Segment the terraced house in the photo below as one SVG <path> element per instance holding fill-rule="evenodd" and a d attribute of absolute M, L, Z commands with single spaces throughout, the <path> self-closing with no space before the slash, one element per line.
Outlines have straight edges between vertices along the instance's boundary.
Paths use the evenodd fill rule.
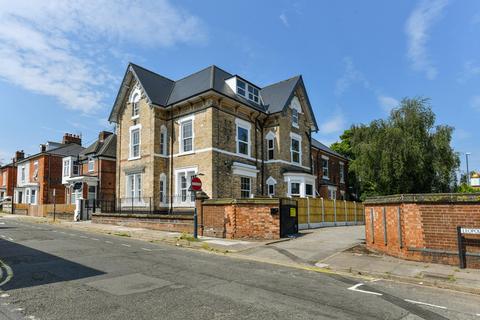
<path fill-rule="evenodd" d="M 190 185 L 192 176 L 199 176 L 203 182 L 203 190 L 212 198 L 248 198 L 258 196 L 311 196 L 316 197 L 316 174 L 312 174 L 311 133 L 317 130 L 317 124 L 302 77 L 298 76 L 263 87 L 257 85 L 240 76 L 229 73 L 215 66 L 211 66 L 181 79 L 175 81 L 134 64 L 129 64 L 110 115 L 109 120 L 116 123 L 117 143 L 117 196 L 120 202 L 141 207 L 151 203 L 156 210 L 178 210 L 194 206 Z"/>

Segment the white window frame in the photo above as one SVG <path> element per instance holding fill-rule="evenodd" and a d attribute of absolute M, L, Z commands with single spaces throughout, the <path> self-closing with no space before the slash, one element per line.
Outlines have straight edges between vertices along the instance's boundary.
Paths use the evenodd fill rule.
<path fill-rule="evenodd" d="M 305 197 L 314 197 L 315 189 L 315 188 L 314 184 L 306 182 L 305 185 Z M 312 192 L 311 194 L 307 194 L 307 185 L 310 185 L 312 188 Z"/>
<path fill-rule="evenodd" d="M 344 184 L 345 182 L 345 164 L 343 162 L 339 162 L 339 167 L 340 183 Z"/>
<path fill-rule="evenodd" d="M 70 175 L 70 158 L 68 158 L 63 160 L 63 177 L 69 177 Z"/>
<path fill-rule="evenodd" d="M 167 126 L 162 125 L 160 131 L 160 154 L 164 156 L 166 156 L 168 153 L 168 131 L 166 127 Z"/>
<path fill-rule="evenodd" d="M 164 173 L 163 172 L 160 176 L 159 191 L 160 189 L 160 204 L 163 205 L 167 204 L 167 192 L 166 186 L 167 188 L 166 174 Z M 163 187 L 162 185 L 163 183 Z"/>
<path fill-rule="evenodd" d="M 275 196 L 276 192 L 276 186 L 277 182 L 274 178 L 270 176 L 266 181 L 267 189 L 267 195 L 271 197 Z M 272 192 L 270 192 L 270 187 L 272 187 Z"/>
<path fill-rule="evenodd" d="M 297 197 L 301 197 L 302 193 L 301 186 L 302 188 L 302 181 L 298 180 L 293 180 L 289 182 L 289 187 L 288 185 L 289 191 L 289 196 L 292 197 L 296 196 Z M 293 188 L 292 187 L 293 184 L 298 184 L 298 193 L 292 193 Z"/>
<path fill-rule="evenodd" d="M 195 117 L 196 116 L 192 115 L 191 116 L 185 117 L 179 120 L 178 119 L 179 129 L 179 135 L 180 147 L 179 154 L 190 154 L 195 152 Z M 185 138 L 183 135 L 183 126 L 190 121 L 191 121 L 192 133 L 191 137 Z M 184 139 L 188 139 L 191 138 L 192 142 L 192 149 L 187 151 L 184 150 Z"/>
<path fill-rule="evenodd" d="M 302 112 L 300 102 L 297 96 L 294 96 L 290 104 L 290 108 L 292 109 L 291 118 L 291 123 L 293 127 L 298 128 L 299 128 L 299 123 L 300 115 Z M 294 114 L 295 112 L 295 116 Z"/>
<path fill-rule="evenodd" d="M 252 196 L 252 178 L 247 176 L 240 176 L 240 197 L 243 198 L 251 198 Z M 248 189 L 243 189 L 243 183 L 242 179 L 247 179 L 248 181 Z M 248 192 L 248 196 L 244 197 L 242 194 L 245 192 Z"/>
<path fill-rule="evenodd" d="M 36 189 L 30 189 L 30 204 L 35 205 L 37 204 L 37 194 L 38 194 Z"/>
<path fill-rule="evenodd" d="M 129 140 L 129 156 L 128 160 L 133 160 L 142 158 L 141 157 L 141 131 L 142 127 L 141 124 L 137 124 L 139 125 L 131 126 L 129 129 L 129 135 L 130 133 Z M 136 156 L 133 155 L 133 147 L 134 149 L 133 140 L 133 135 L 134 131 L 136 131 L 138 130 L 139 139 L 138 144 L 138 155 Z"/>
<path fill-rule="evenodd" d="M 329 180 L 329 173 L 330 175 L 329 168 L 329 157 L 323 156 L 322 154 L 322 173 L 323 179 L 328 180 Z M 325 165 L 325 161 L 326 163 L 326 168 Z"/>
<path fill-rule="evenodd" d="M 237 118 L 235 119 L 236 129 L 236 152 L 237 154 L 250 157 L 251 155 L 251 123 L 247 121 Z M 247 136 L 248 140 L 247 142 L 239 140 L 238 132 L 239 128 L 241 128 L 247 130 Z M 240 143 L 241 143 L 247 144 L 247 154 L 241 153 L 240 150 Z"/>
<path fill-rule="evenodd" d="M 39 164 L 38 160 L 35 160 L 33 163 L 34 170 L 33 175 L 34 180 L 37 180 L 38 176 Z"/>
<path fill-rule="evenodd" d="M 23 165 L 21 167 L 21 182 L 24 183 L 26 182 L 26 167 L 27 166 Z"/>
<path fill-rule="evenodd" d="M 94 172 L 95 168 L 95 161 L 93 157 L 89 157 L 88 160 L 88 172 Z"/>
<path fill-rule="evenodd" d="M 292 164 L 294 164 L 301 165 L 302 161 L 302 137 L 299 135 L 295 133 L 290 133 L 290 153 L 291 157 L 290 160 Z M 299 141 L 298 142 L 299 150 L 297 151 L 293 150 L 293 140 Z M 298 153 L 299 159 L 298 163 L 294 161 L 294 157 L 293 156 L 294 152 L 297 153 Z"/>
<path fill-rule="evenodd" d="M 189 168 L 174 169 L 175 177 L 176 192 L 175 201 L 175 205 L 181 207 L 190 207 L 194 206 L 194 202 L 192 199 L 192 195 L 189 190 L 191 182 L 188 178 L 190 172 L 190 177 L 195 177 L 198 173 L 198 167 L 187 167 Z M 181 184 L 181 176 L 185 176 L 186 182 L 186 186 L 184 189 Z M 186 188 L 185 201 L 183 201 L 182 196 L 182 190 L 185 190 Z"/>
<path fill-rule="evenodd" d="M 328 198 L 331 200 L 336 200 L 337 192 L 337 188 L 334 186 L 328 186 Z"/>
<path fill-rule="evenodd" d="M 132 91 L 129 102 L 131 103 L 132 111 L 131 118 L 132 120 L 140 118 L 139 117 L 140 107 L 139 102 L 141 99 L 141 90 L 137 87 Z"/>
<path fill-rule="evenodd" d="M 255 103 L 259 104 L 260 102 L 260 90 L 246 81 L 241 79 L 237 77 L 236 80 L 236 93 L 241 96 Z M 240 87 L 239 83 L 242 83 L 246 86 L 243 88 Z M 245 92 L 241 94 L 240 90 Z"/>
<path fill-rule="evenodd" d="M 143 172 L 136 172 L 134 173 L 129 173 L 125 175 L 126 179 L 126 184 L 125 182 L 126 190 L 126 199 L 125 204 L 127 205 L 132 204 L 136 206 L 142 206 L 146 204 L 143 200 Z M 133 195 L 133 202 L 132 199 L 132 193 Z M 133 185 L 132 182 L 132 177 L 133 179 Z"/>
<path fill-rule="evenodd" d="M 25 203 L 30 204 L 30 188 L 26 188 L 25 191 Z"/>

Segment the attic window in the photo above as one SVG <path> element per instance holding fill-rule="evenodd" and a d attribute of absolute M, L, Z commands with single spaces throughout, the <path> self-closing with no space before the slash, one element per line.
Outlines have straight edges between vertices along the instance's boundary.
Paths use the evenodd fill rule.
<path fill-rule="evenodd" d="M 238 94 L 246 98 L 251 101 L 256 102 L 254 103 L 259 103 L 259 90 L 255 87 L 239 79 L 237 79 L 237 94 Z"/>

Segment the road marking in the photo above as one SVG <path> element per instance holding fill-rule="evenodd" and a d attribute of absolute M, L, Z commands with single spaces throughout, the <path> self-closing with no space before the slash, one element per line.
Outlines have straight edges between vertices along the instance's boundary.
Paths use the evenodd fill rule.
<path fill-rule="evenodd" d="M 0 225 L 4 225 L 5 223 L 4 222 L 0 222 Z"/>
<path fill-rule="evenodd" d="M 74 234 L 68 234 L 71 236 L 77 236 Z"/>
<path fill-rule="evenodd" d="M 6 298 L 10 296 L 9 294 L 5 293 L 3 294 L 2 295 L 1 293 L 0 298 Z"/>
<path fill-rule="evenodd" d="M 14 240 L 10 237 L 8 237 L 7 240 L 12 241 Z"/>
<path fill-rule="evenodd" d="M 357 288 L 363 285 L 363 283 L 359 283 L 355 285 L 347 289 L 349 290 L 364 293 L 376 295 L 381 296 L 383 295 L 380 293 L 369 291 L 358 289 Z"/>
<path fill-rule="evenodd" d="M 89 238 L 92 240 L 99 241 L 99 239 L 95 238 Z"/>
<path fill-rule="evenodd" d="M 89 238 L 86 236 L 82 236 L 82 235 L 80 237 L 85 239 Z"/>
<path fill-rule="evenodd" d="M 120 244 L 123 246 L 127 247 L 131 247 L 131 245 L 125 244 Z"/>
<path fill-rule="evenodd" d="M 15 308 L 15 310 L 14 308 L 12 312 L 15 311 L 22 311 L 25 309 L 21 308 Z"/>
<path fill-rule="evenodd" d="M 409 302 L 415 304 L 424 305 L 432 307 L 434 307 L 442 309 L 447 309 L 447 307 L 431 304 L 423 302 L 422 302 L 408 299 L 404 299 L 404 301 Z"/>
<path fill-rule="evenodd" d="M 142 250 L 147 251 L 153 251 L 151 249 L 145 248 L 141 248 Z"/>
<path fill-rule="evenodd" d="M 0 237 L 5 238 L 5 235 L 0 235 Z"/>
<path fill-rule="evenodd" d="M 113 244 L 113 242 L 106 240 L 105 243 L 112 244 Z"/>
<path fill-rule="evenodd" d="M 56 233 L 57 231 L 58 230 L 53 230 L 51 231 Z"/>

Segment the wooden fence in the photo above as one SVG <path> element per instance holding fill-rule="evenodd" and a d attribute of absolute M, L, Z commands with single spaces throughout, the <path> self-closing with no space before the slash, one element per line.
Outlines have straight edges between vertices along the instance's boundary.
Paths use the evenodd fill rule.
<path fill-rule="evenodd" d="M 360 202 L 354 202 L 342 200 L 329 200 L 321 198 L 297 198 L 298 208 L 299 229 L 305 229 L 329 226 L 354 225 L 364 224 L 364 205 Z"/>
<path fill-rule="evenodd" d="M 55 204 L 55 209 L 53 204 L 38 205 L 22 204 L 14 204 L 13 213 L 18 214 L 22 214 L 31 216 L 46 217 L 50 213 L 56 212 L 57 213 L 67 213 L 73 215 L 76 205 L 72 204 Z"/>

